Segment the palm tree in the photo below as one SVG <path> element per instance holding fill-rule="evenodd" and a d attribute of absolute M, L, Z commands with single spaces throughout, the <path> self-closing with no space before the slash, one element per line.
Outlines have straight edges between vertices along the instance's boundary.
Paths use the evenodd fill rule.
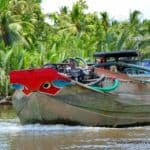
<path fill-rule="evenodd" d="M 12 0 L 7 0 L 5 1 L 1 0 L 1 4 L 0 6 L 2 11 L 0 13 L 0 36 L 1 38 L 4 42 L 7 47 L 16 41 L 19 41 L 27 45 L 30 40 L 28 38 L 34 35 L 34 26 L 33 22 L 36 22 L 36 18 L 35 18 L 27 14 L 31 14 L 34 16 L 31 12 L 34 11 L 30 8 L 32 8 L 32 5 L 28 5 L 30 4 L 26 1 L 22 0 L 18 1 Z M 35 12 L 35 6 L 33 9 L 34 9 Z"/>
<path fill-rule="evenodd" d="M 134 11 L 130 13 L 129 17 L 129 21 L 131 25 L 132 24 L 136 25 L 140 23 L 139 15 L 141 15 L 141 12 L 137 10 L 134 10 Z"/>
<path fill-rule="evenodd" d="M 103 27 L 104 27 L 105 32 L 107 32 L 107 30 L 110 24 L 109 17 L 107 12 L 101 12 L 100 14 L 102 18 L 101 17 Z"/>

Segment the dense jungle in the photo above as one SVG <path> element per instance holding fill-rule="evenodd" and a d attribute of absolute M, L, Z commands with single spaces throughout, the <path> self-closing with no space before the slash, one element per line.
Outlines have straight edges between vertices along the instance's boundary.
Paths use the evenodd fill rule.
<path fill-rule="evenodd" d="M 134 49 L 140 50 L 138 51 L 142 53 L 142 58 L 150 58 L 150 19 L 142 19 L 142 12 L 136 10 L 129 13 L 128 20 L 119 21 L 109 17 L 109 14 L 106 12 L 88 12 L 88 7 L 85 0 L 80 0 L 73 4 L 72 8 L 70 9 L 66 6 L 62 6 L 58 12 L 54 12 L 49 14 L 43 14 L 41 7 L 41 0 L 0 0 L 0 99 L 9 95 L 11 95 L 12 91 L 9 83 L 9 79 L 8 75 L 11 70 L 18 69 L 30 68 L 39 67 L 47 63 L 53 63 L 60 62 L 67 57 L 76 57 L 76 56 L 84 58 L 88 62 L 93 62 L 93 53 L 97 51 L 129 50 Z"/>

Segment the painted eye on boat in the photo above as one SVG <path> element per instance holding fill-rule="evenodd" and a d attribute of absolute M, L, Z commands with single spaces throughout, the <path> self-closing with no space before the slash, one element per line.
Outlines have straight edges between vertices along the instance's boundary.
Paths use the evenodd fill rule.
<path fill-rule="evenodd" d="M 49 82 L 47 82 L 43 84 L 43 88 L 46 89 L 47 89 L 51 87 L 51 83 Z"/>

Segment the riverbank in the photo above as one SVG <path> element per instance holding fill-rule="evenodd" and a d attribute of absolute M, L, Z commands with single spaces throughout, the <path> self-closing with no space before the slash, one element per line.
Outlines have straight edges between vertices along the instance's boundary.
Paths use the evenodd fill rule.
<path fill-rule="evenodd" d="M 5 97 L 1 97 L 0 100 L 0 105 L 12 105 L 12 97 L 11 96 L 7 96 Z"/>

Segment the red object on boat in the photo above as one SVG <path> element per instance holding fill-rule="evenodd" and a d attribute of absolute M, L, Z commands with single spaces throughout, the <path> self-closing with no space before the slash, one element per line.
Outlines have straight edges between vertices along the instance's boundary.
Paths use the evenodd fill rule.
<path fill-rule="evenodd" d="M 15 70 L 10 72 L 10 83 L 13 84 L 20 84 L 24 86 L 23 92 L 26 94 L 28 94 L 35 91 L 39 91 L 44 92 L 48 94 L 54 95 L 61 90 L 61 88 L 55 87 L 52 83 L 52 81 L 57 80 L 64 80 L 68 81 L 70 79 L 64 75 L 61 74 L 56 70 L 52 68 L 41 68 L 39 69 L 35 69 L 19 70 Z M 48 82 L 50 86 L 44 86 L 44 84 L 47 84 Z"/>

